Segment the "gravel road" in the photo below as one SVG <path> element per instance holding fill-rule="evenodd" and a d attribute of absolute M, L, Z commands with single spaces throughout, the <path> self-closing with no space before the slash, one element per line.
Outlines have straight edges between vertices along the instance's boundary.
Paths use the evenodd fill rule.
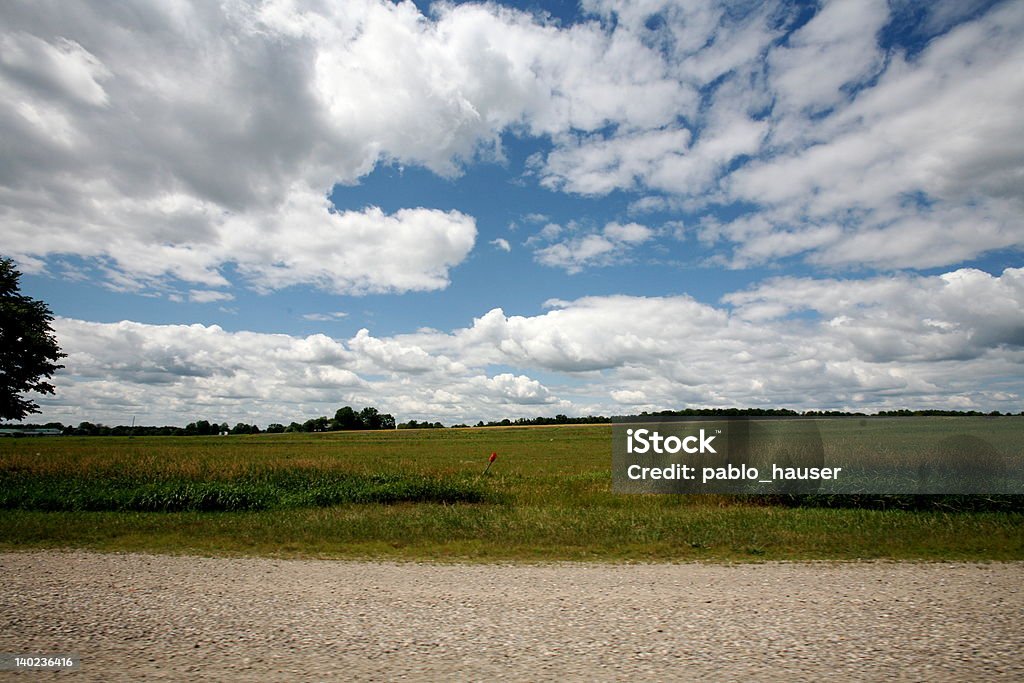
<path fill-rule="evenodd" d="M 80 671 L 0 673 L 0 680 L 46 680 L 71 677 L 74 681 L 154 680 L 694 680 L 1024 680 L 1024 564 L 905 564 L 901 563 L 713 565 L 441 565 L 259 559 L 224 559 L 74 552 L 0 553 L 0 652 L 78 653 L 82 662 Z"/>

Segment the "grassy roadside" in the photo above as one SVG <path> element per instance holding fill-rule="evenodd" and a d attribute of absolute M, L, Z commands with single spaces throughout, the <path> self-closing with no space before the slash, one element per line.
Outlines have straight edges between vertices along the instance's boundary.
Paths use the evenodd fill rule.
<path fill-rule="evenodd" d="M 327 508 L 241 513 L 54 513 L 7 511 L 0 513 L 0 549 L 83 548 L 104 551 L 136 551 L 214 555 L 253 555 L 451 561 L 542 561 L 565 560 L 612 561 L 720 561 L 885 559 L 904 560 L 1024 560 L 1023 521 L 1019 513 L 977 513 L 955 514 L 927 512 L 689 506 L 657 511 L 601 510 L 574 511 L 528 507 L 404 504 L 392 506 L 350 505 Z"/>
<path fill-rule="evenodd" d="M 322 480 L 385 477 L 401 482 L 411 477 L 482 494 L 468 499 L 417 496 L 362 503 L 359 498 L 327 501 L 325 506 L 282 505 L 244 511 L 203 512 L 193 509 L 167 512 L 0 509 L 0 549 L 74 548 L 214 555 L 257 555 L 449 561 L 682 561 L 843 560 L 870 559 L 929 560 L 1024 560 L 1024 514 L 1017 512 L 958 512 L 777 507 L 747 503 L 723 496 L 621 496 L 610 493 L 608 426 L 530 428 L 205 438 L 101 439 L 34 439 L 0 443 L 0 474 L 32 483 L 73 479 L 108 482 L 120 477 L 145 477 L 150 483 L 187 482 L 205 485 L 243 480 L 296 482 L 288 496 L 303 486 L 302 475 Z M 478 478 L 491 450 L 500 453 L 490 476 Z"/>

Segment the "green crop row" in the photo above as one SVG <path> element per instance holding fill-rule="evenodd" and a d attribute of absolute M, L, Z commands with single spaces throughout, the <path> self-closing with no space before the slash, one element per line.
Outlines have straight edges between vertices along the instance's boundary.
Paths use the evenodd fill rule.
<path fill-rule="evenodd" d="M 0 509 L 51 511 L 126 511 L 151 512 L 268 510 L 277 508 L 322 507 L 350 503 L 476 503 L 489 499 L 482 487 L 467 477 L 433 477 L 411 474 L 364 475 L 321 471 L 284 470 L 249 475 L 223 480 L 152 479 L 124 476 L 61 476 L 0 472 Z"/>

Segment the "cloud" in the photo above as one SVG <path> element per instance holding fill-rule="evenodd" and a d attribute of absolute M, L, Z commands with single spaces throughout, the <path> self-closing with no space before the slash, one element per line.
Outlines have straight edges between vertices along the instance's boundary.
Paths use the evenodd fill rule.
<path fill-rule="evenodd" d="M 335 321 L 343 319 L 349 315 L 347 312 L 330 312 L 326 313 L 315 313 L 303 314 L 302 317 L 304 320 L 315 321 Z"/>
<path fill-rule="evenodd" d="M 493 245 L 497 248 L 503 251 L 507 252 L 511 252 L 511 245 L 506 239 L 502 238 L 497 238 L 488 242 Z"/>
<path fill-rule="evenodd" d="M 63 38 L 58 38 L 51 43 L 23 32 L 5 34 L 0 40 L 2 51 L 0 62 L 9 77 L 24 86 L 38 92 L 66 98 L 88 106 L 101 107 L 109 103 L 109 98 L 101 83 L 110 77 L 110 73 L 96 57 L 76 42 Z"/>
<path fill-rule="evenodd" d="M 648 2 L 627 6 L 613 2 L 588 2 L 587 7 L 618 22 L 617 27 L 660 42 L 679 79 L 702 91 L 702 108 L 669 125 L 654 127 L 615 127 L 557 138 L 555 148 L 535 165 L 543 186 L 584 195 L 604 195 L 617 190 L 651 193 L 633 203 L 634 211 L 666 210 L 690 213 L 707 222 L 724 206 L 734 218 L 703 232 L 703 244 L 719 262 L 740 268 L 794 257 L 824 267 L 929 268 L 959 263 L 995 250 L 1024 247 L 1020 216 L 1024 203 L 1024 150 L 1017 113 L 1024 107 L 1024 81 L 1017 66 L 1024 58 L 1024 10 L 1019 3 L 918 6 L 840 0 L 826 3 L 802 26 L 785 5 L 762 4 L 761 11 L 745 13 L 711 1 L 681 8 L 670 2 Z M 882 42 L 902 33 L 922 42 L 924 49 L 885 48 Z"/>
<path fill-rule="evenodd" d="M 286 422 L 331 413 L 342 405 L 372 405 L 397 414 L 442 417 L 467 414 L 496 415 L 554 402 L 547 387 L 523 374 L 497 373 L 492 375 L 455 363 L 394 339 L 375 339 L 364 329 L 346 343 L 319 334 L 306 337 L 250 332 L 229 332 L 215 325 L 150 325 L 130 322 L 94 323 L 58 317 L 54 329 L 69 357 L 59 379 L 59 397 L 51 398 L 45 409 L 69 423 L 87 420 L 119 424 L 135 414 L 140 422 L 184 424 L 200 417 L 217 421 Z"/>
<path fill-rule="evenodd" d="M 1024 56 L 1024 9 L 1008 3 L 935 39 L 913 59 L 895 52 L 876 82 L 844 97 L 801 90 L 795 77 L 793 89 L 834 110 L 816 121 L 784 114 L 773 129 L 774 152 L 738 169 L 727 178 L 724 185 L 728 198 L 757 205 L 762 226 L 752 232 L 749 217 L 740 217 L 719 234 L 734 245 L 733 265 L 742 266 L 799 254 L 811 263 L 829 266 L 870 265 L 883 268 L 927 268 L 962 262 L 993 250 L 1024 245 L 1019 217 L 1024 198 L 1018 178 L 1024 177 L 1024 151 L 1015 114 L 1024 104 L 1024 80 L 1015 66 Z M 863 51 L 861 60 L 849 60 L 851 73 L 870 74 L 879 57 Z M 823 57 L 813 62 L 824 67 L 833 59 Z M 792 105 L 811 106 L 808 98 Z"/>
<path fill-rule="evenodd" d="M 60 318 L 54 323 L 58 339 L 69 356 L 56 379 L 57 395 L 39 399 L 46 420 L 122 422 L 136 414 L 142 421 L 183 423 L 202 417 L 219 421 L 289 421 L 329 413 L 342 405 L 374 405 L 401 418 L 461 421 L 544 414 L 620 413 L 624 410 L 705 406 L 752 406 L 873 410 L 898 407 L 1020 410 L 1024 385 L 1024 269 L 1008 269 L 997 276 L 969 268 L 937 276 L 901 275 L 855 280 L 779 277 L 725 296 L 721 305 L 704 304 L 688 296 L 657 297 L 605 296 L 550 302 L 546 313 L 530 316 L 506 315 L 500 308 L 485 312 L 468 326 L 446 332 L 427 330 L 378 338 L 363 328 L 351 339 L 226 331 L 217 326 L 96 323 Z"/>
<path fill-rule="evenodd" d="M 773 97 L 763 79 L 763 62 L 770 45 L 785 35 L 785 26 L 778 26 L 781 9 L 776 3 L 737 5 L 714 1 L 683 3 L 664 1 L 633 3 L 598 0 L 583 5 L 616 27 L 617 32 L 659 47 L 667 76 L 681 89 L 699 93 L 691 106 L 679 108 L 674 119 L 655 126 L 614 125 L 556 137 L 554 150 L 536 162 L 543 186 L 584 195 L 604 195 L 616 190 L 638 191 L 657 190 L 688 197 L 707 195 L 734 161 L 759 152 L 769 127 L 761 112 L 771 105 Z"/>
<path fill-rule="evenodd" d="M 709 306 L 688 297 L 587 297 L 570 302 L 550 302 L 555 310 L 533 317 L 507 316 L 498 308 L 475 320 L 473 326 L 445 335 L 404 335 L 403 341 L 474 364 L 502 364 L 531 372 L 561 373 L 577 377 L 583 386 L 554 394 L 567 399 L 573 391 L 603 402 L 609 412 L 608 396 L 621 403 L 641 401 L 663 407 L 710 405 L 879 408 L 906 405 L 1004 408 L 1016 411 L 1021 400 L 1020 363 L 1024 361 L 1024 269 L 1008 269 L 997 277 L 968 268 L 933 277 L 904 275 L 855 280 L 780 278 L 726 297 L 726 307 Z"/>
<path fill-rule="evenodd" d="M 382 339 L 373 337 L 366 328 L 359 330 L 355 337 L 349 341 L 349 347 L 360 355 L 369 371 L 414 374 L 418 374 L 433 371 L 458 371 L 447 358 L 430 354 L 417 345 L 404 343 L 396 340 Z"/>
<path fill-rule="evenodd" d="M 556 241 L 535 249 L 535 259 L 543 265 L 562 268 L 571 274 L 580 273 L 585 267 L 608 266 L 629 260 L 631 249 L 655 237 L 655 230 L 636 223 L 621 224 L 611 221 L 601 232 L 591 232 L 560 241 Z M 555 240 L 563 234 L 561 226 L 550 224 L 527 242 L 535 246 L 546 241 Z"/>
<path fill-rule="evenodd" d="M 550 403 L 553 401 L 549 390 L 538 381 L 523 375 L 514 375 L 510 373 L 502 373 L 492 377 L 482 377 L 476 378 L 476 383 L 487 393 L 503 402 L 508 402 L 519 405 L 530 405 Z"/>
<path fill-rule="evenodd" d="M 189 293 L 189 301 L 196 303 L 208 303 L 222 301 L 229 301 L 235 299 L 234 295 L 227 292 L 223 292 L 214 290 L 191 290 Z"/>
<path fill-rule="evenodd" d="M 1007 269 L 999 278 L 975 269 L 962 269 L 933 278 L 903 276 L 844 281 L 786 277 L 770 280 L 751 290 L 727 295 L 725 301 L 733 305 L 738 315 L 744 319 L 760 321 L 783 319 L 795 313 L 812 311 L 822 318 L 821 328 L 834 338 L 841 338 L 857 348 L 858 356 L 878 361 L 911 360 L 960 360 L 978 358 L 997 350 L 1024 350 L 1024 269 Z"/>
<path fill-rule="evenodd" d="M 646 403 L 647 397 L 643 391 L 631 390 L 618 390 L 610 392 L 611 398 L 618 403 L 625 405 L 636 405 Z"/>
<path fill-rule="evenodd" d="M 616 222 L 611 222 L 604 227 L 604 236 L 615 242 L 623 243 L 632 245 L 644 243 L 652 238 L 655 234 L 653 230 L 645 226 L 636 223 L 620 224 Z"/>
<path fill-rule="evenodd" d="M 821 10 L 806 24 L 789 36 L 787 44 L 772 51 L 768 58 L 772 89 L 777 93 L 779 108 L 796 112 L 807 110 L 811 113 L 819 112 L 846 100 L 846 94 L 840 89 L 861 83 L 878 72 L 882 64 L 884 56 L 877 42 L 877 34 L 889 20 L 889 9 L 885 0 L 846 1 L 834 0 L 824 4 Z"/>
<path fill-rule="evenodd" d="M 651 176 L 678 157 L 684 156 L 689 148 L 692 135 L 687 129 L 672 129 L 644 131 L 620 134 L 609 138 L 599 134 L 575 137 L 571 136 L 560 139 L 555 149 L 546 158 L 541 171 L 541 184 L 549 188 L 587 195 L 603 195 L 617 189 L 630 190 L 649 184 Z"/>
<path fill-rule="evenodd" d="M 734 267 L 797 257 L 819 266 L 930 267 L 957 263 L 992 250 L 1022 247 L 1024 152 L 1018 114 L 1024 104 L 1024 10 L 1018 2 L 964 8 L 948 1 L 910 12 L 899 2 L 824 2 L 809 20 L 789 4 L 587 0 L 582 20 L 566 26 L 495 4 L 435 4 L 427 17 L 413 4 L 360 0 L 344 3 L 130 3 L 119 13 L 71 0 L 62 3 L 10 2 L 0 8 L 0 133 L 5 145 L 0 167 L 0 248 L 37 273 L 50 255 L 73 254 L 105 264 L 108 281 L 123 289 L 145 289 L 170 276 L 199 288 L 225 287 L 234 264 L 252 287 L 312 286 L 339 293 L 428 291 L 446 287 L 450 268 L 466 259 L 476 235 L 473 217 L 419 206 L 381 216 L 373 207 L 332 207 L 326 198 L 335 184 L 355 184 L 382 162 L 421 166 L 451 178 L 478 160 L 504 160 L 503 135 L 536 139 L 543 144 L 526 172 L 545 188 L 593 197 L 622 190 L 654 197 L 636 205 L 686 211 L 693 223 L 725 206 L 731 219 L 702 243 Z M 552 258 L 608 252 L 597 238 Z M 902 31 L 927 47 L 912 50 L 884 44 Z M 748 232 L 753 215 L 767 221 L 759 233 Z M 779 252 L 770 248 L 773 236 L 788 244 Z"/>
<path fill-rule="evenodd" d="M 696 101 L 694 92 L 670 78 L 657 51 L 632 34 L 608 33 L 595 21 L 562 30 L 525 13 L 490 5 L 437 6 L 428 19 L 412 4 L 364 0 L 337 5 L 279 3 L 175 4 L 130 3 L 124 12 L 108 12 L 75 0 L 65 3 L 10 3 L 3 5 L 0 35 L 0 137 L 7 141 L 0 169 L 0 247 L 30 269 L 47 255 L 72 254 L 106 262 L 108 278 L 122 289 L 144 289 L 168 277 L 207 287 L 228 286 L 223 267 L 236 264 L 251 286 L 268 290 L 302 283 L 338 293 L 431 291 L 447 285 L 449 268 L 465 259 L 475 240 L 474 219 L 463 214 L 411 207 L 387 216 L 373 208 L 336 210 L 324 199 L 336 183 L 354 184 L 382 161 L 420 165 L 444 176 L 458 175 L 474 158 L 502 158 L 501 134 L 556 135 L 572 129 L 591 130 L 612 121 L 633 127 L 663 126 Z"/>
<path fill-rule="evenodd" d="M 326 291 L 354 294 L 437 290 L 447 287 L 449 269 L 462 261 L 473 247 L 476 236 L 475 220 L 461 212 L 426 209 L 402 209 L 389 216 L 376 206 L 357 211 L 330 212 L 326 199 L 305 191 L 288 198 L 285 207 L 277 215 L 241 216 L 229 218 L 222 241 L 225 251 L 224 258 L 235 262 L 240 272 L 258 289 L 276 289 L 304 283 L 313 284 Z"/>

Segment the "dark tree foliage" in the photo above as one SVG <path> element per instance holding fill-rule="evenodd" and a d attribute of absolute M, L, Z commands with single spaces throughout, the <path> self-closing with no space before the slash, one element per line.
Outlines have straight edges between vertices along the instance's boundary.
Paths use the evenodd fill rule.
<path fill-rule="evenodd" d="M 552 418 L 540 416 L 533 418 L 520 418 L 513 420 L 506 418 L 499 421 L 491 421 L 486 423 L 479 421 L 475 426 L 479 427 L 524 426 L 552 425 L 595 424 L 610 423 L 612 418 L 601 416 L 570 417 L 563 414 L 559 414 Z M 464 427 L 467 425 L 455 425 L 455 427 Z"/>
<path fill-rule="evenodd" d="M 395 429 L 395 420 L 392 415 L 379 412 L 377 408 L 370 406 L 364 407 L 361 411 L 357 412 L 349 406 L 344 406 L 336 411 L 334 419 L 330 423 L 326 429 L 330 431 Z"/>
<path fill-rule="evenodd" d="M 336 411 L 335 418 L 336 428 L 340 430 L 354 430 L 362 428 L 362 423 L 359 415 L 350 406 L 346 406 Z"/>
<path fill-rule="evenodd" d="M 212 436 L 220 433 L 220 425 L 212 424 L 207 420 L 199 420 L 188 424 L 184 429 L 184 434 L 188 436 Z"/>
<path fill-rule="evenodd" d="M 55 387 L 47 381 L 57 370 L 65 367 L 57 362 L 66 355 L 61 352 L 52 330 L 53 315 L 45 303 L 20 294 L 20 273 L 9 258 L 0 258 L 0 419 L 22 420 L 27 414 L 40 412 L 38 405 L 24 396 L 27 391 L 53 395 Z"/>
<path fill-rule="evenodd" d="M 396 429 L 444 429 L 445 425 L 440 422 L 432 422 L 426 421 L 422 422 L 412 419 L 407 422 L 398 424 Z"/>

